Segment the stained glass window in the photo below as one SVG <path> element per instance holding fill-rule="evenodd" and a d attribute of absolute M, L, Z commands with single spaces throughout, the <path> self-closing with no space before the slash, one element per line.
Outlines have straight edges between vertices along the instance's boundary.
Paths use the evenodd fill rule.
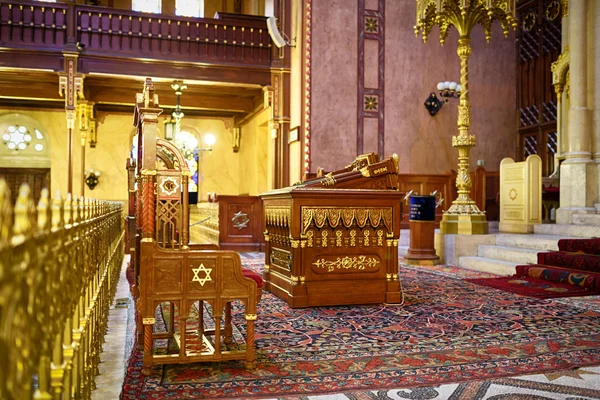
<path fill-rule="evenodd" d="M 27 127 L 20 125 L 10 125 L 2 135 L 2 140 L 8 149 L 15 152 L 22 151 L 30 147 L 35 151 L 40 152 L 44 150 L 44 136 L 39 130 L 35 129 L 33 135 Z"/>

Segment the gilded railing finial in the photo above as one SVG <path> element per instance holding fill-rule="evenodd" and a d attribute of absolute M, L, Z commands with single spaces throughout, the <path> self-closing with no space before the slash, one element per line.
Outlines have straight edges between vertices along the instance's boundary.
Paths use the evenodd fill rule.
<path fill-rule="evenodd" d="M 22 241 L 33 233 L 36 226 L 36 222 L 35 207 L 31 195 L 31 191 L 28 184 L 22 184 L 20 188 L 14 210 L 14 222 L 13 231 L 14 235 L 12 239 L 13 243 Z"/>
<path fill-rule="evenodd" d="M 52 226 L 52 211 L 50 203 L 50 197 L 48 188 L 43 188 L 40 194 L 40 199 L 38 203 L 37 210 L 37 226 L 38 230 L 43 231 L 49 231 Z"/>
<path fill-rule="evenodd" d="M 12 233 L 12 209 L 10 189 L 4 180 L 0 178 L 0 249 L 6 246 L 10 240 Z"/>
<path fill-rule="evenodd" d="M 80 196 L 79 201 L 79 212 L 80 222 L 81 222 L 85 221 L 87 216 L 85 214 L 85 207 L 84 209 L 85 200 L 83 196 Z"/>
<path fill-rule="evenodd" d="M 56 231 L 61 229 L 65 226 L 64 217 L 64 204 L 61 196 L 60 191 L 57 191 L 55 197 L 52 201 L 52 231 Z"/>
<path fill-rule="evenodd" d="M 73 223 L 73 215 L 72 198 L 72 194 L 68 192 L 66 199 L 64 203 L 64 221 L 66 225 L 72 225 Z"/>

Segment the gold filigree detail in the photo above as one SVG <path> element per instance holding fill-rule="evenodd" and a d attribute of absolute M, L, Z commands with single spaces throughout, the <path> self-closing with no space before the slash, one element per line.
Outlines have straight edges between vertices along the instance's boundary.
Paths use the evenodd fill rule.
<path fill-rule="evenodd" d="M 144 318 L 142 319 L 143 325 L 151 325 L 155 324 L 155 318 Z"/>
<path fill-rule="evenodd" d="M 370 245 L 370 232 L 367 230 L 366 229 L 363 233 L 364 235 L 364 239 L 363 243 L 364 247 L 369 247 Z"/>
<path fill-rule="evenodd" d="M 333 173 L 327 173 L 321 181 L 320 181 L 323 186 L 334 186 L 336 183 L 336 181 L 332 174 Z"/>
<path fill-rule="evenodd" d="M 318 228 L 322 228 L 327 226 L 333 229 L 339 226 L 340 219 L 345 228 L 349 228 L 354 225 L 363 228 L 368 225 L 374 229 L 384 224 L 388 231 L 392 231 L 393 217 L 393 207 L 379 208 L 334 208 L 312 207 L 302 207 L 303 234 L 307 232 L 312 223 Z"/>
<path fill-rule="evenodd" d="M 511 188 L 511 190 L 509 192 L 509 197 L 513 202 L 516 199 L 518 194 L 516 189 L 515 188 Z"/>
<path fill-rule="evenodd" d="M 347 256 L 343 257 L 339 257 L 334 261 L 330 261 L 322 258 L 313 263 L 314 267 L 325 269 L 329 272 L 332 272 L 336 270 L 358 270 L 375 269 L 380 262 L 377 258 L 361 255 L 352 257 Z"/>
<path fill-rule="evenodd" d="M 328 247 L 328 231 L 325 230 L 321 232 L 322 239 L 321 240 L 321 246 L 324 247 Z"/>
<path fill-rule="evenodd" d="M 379 246 L 383 246 L 383 237 L 384 233 L 383 230 L 378 230 L 377 233 L 377 245 Z"/>
<path fill-rule="evenodd" d="M 357 231 L 354 230 L 350 231 L 350 245 L 351 247 L 355 247 L 356 245 L 356 232 Z"/>
<path fill-rule="evenodd" d="M 335 232 L 336 236 L 336 245 L 337 247 L 341 247 L 342 245 L 342 238 L 343 232 L 339 230 Z"/>
<path fill-rule="evenodd" d="M 245 314 L 245 319 L 248 321 L 253 321 L 257 320 L 257 314 Z"/>

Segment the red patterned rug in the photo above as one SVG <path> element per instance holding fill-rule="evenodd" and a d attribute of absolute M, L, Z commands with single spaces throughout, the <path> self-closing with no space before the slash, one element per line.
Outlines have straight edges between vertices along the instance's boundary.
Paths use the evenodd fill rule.
<path fill-rule="evenodd" d="M 444 383 L 486 379 L 600 364 L 600 313 L 577 304 L 523 297 L 474 285 L 450 270 L 402 266 L 400 270 L 405 296 L 405 304 L 293 309 L 269 293 L 265 293 L 259 307 L 256 325 L 257 369 L 246 371 L 242 363 L 230 362 L 225 363 L 157 366 L 150 377 L 141 376 L 141 352 L 135 351 L 130 361 L 122 392 L 122 399 L 246 398 L 302 396 L 311 394 L 437 385 Z"/>

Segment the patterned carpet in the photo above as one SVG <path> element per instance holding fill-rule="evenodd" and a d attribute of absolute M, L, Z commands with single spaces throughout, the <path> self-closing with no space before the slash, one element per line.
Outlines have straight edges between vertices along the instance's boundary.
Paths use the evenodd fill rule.
<path fill-rule="evenodd" d="M 353 307 L 328 307 L 292 310 L 272 295 L 265 293 L 259 309 L 256 331 L 258 363 L 256 371 L 246 371 L 241 363 L 157 366 L 149 378 L 140 376 L 141 360 L 139 352 L 134 353 L 129 366 L 122 394 L 123 399 L 158 398 L 314 398 L 317 393 L 343 393 L 327 398 L 354 399 L 435 399 L 492 398 L 497 399 L 600 398 L 600 391 L 594 386 L 589 387 L 566 384 L 552 384 L 549 375 L 582 382 L 598 373 L 599 368 L 571 369 L 600 364 L 600 309 L 597 301 L 567 299 L 549 300 L 532 299 L 472 284 L 462 279 L 487 275 L 450 267 L 411 267 L 402 265 L 400 271 L 406 300 L 403 306 L 376 305 Z M 494 397 L 495 389 L 511 387 L 514 397 Z M 246 266 L 258 269 L 263 265 L 254 259 L 246 259 Z M 537 377 L 505 378 L 529 373 L 545 373 Z"/>

